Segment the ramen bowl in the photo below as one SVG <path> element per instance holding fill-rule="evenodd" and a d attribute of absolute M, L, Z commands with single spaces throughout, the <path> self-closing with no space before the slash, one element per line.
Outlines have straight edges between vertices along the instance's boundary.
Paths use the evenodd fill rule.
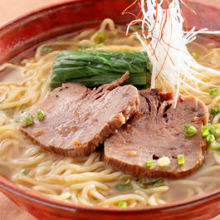
<path fill-rule="evenodd" d="M 30 55 L 32 52 L 31 48 L 44 41 L 52 39 L 62 35 L 79 31 L 88 28 L 96 27 L 105 18 L 112 18 L 117 24 L 122 25 L 126 24 L 133 18 L 128 14 L 122 16 L 122 11 L 132 3 L 132 0 L 78 0 L 50 6 L 24 16 L 0 28 L 0 64 L 16 57 L 20 59 Z M 92 207 L 64 202 L 45 197 L 19 187 L 2 176 L 0 176 L 0 190 L 10 199 L 20 207 L 24 209 L 39 219 L 52 220 L 60 219 L 67 220 L 71 219 L 84 220 L 90 220 L 94 219 L 99 220 L 127 220 L 138 219 L 142 220 L 151 219 L 166 220 L 179 219 L 177 220 L 186 219 L 205 220 L 220 214 L 220 189 L 210 193 L 201 195 L 190 199 L 158 206 L 131 208 L 118 208 Z M 207 27 L 211 30 L 220 30 L 220 6 L 211 5 L 207 3 L 199 3 L 199 1 L 193 0 L 187 2 L 191 9 L 187 7 L 183 8 L 188 27 L 195 26 L 198 28 Z M 134 13 L 138 13 L 139 9 L 138 6 L 132 9 Z M 194 10 L 198 13 L 195 17 Z"/>

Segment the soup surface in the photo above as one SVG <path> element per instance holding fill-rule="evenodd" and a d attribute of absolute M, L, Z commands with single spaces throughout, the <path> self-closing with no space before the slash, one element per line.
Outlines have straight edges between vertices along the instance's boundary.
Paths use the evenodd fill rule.
<path fill-rule="evenodd" d="M 214 190 L 220 186 L 220 152 L 211 150 L 207 151 L 205 161 L 201 168 L 193 174 L 185 178 L 176 180 L 160 179 L 138 179 L 107 167 L 104 164 L 101 151 L 97 151 L 86 157 L 69 158 L 43 151 L 40 147 L 34 144 L 21 133 L 19 129 L 23 116 L 27 110 L 32 108 L 40 103 L 50 93 L 50 79 L 52 71 L 52 65 L 57 55 L 60 50 L 70 50 L 82 48 L 97 50 L 120 51 L 139 51 L 143 49 L 134 35 L 126 37 L 121 27 L 115 28 L 114 23 L 108 19 L 102 23 L 98 31 L 94 29 L 84 31 L 69 37 L 60 37 L 53 41 L 45 43 L 37 48 L 34 56 L 15 64 L 9 63 L 4 63 L 0 68 L 0 174 L 6 177 L 21 187 L 56 199 L 77 204 L 104 206 L 116 206 L 125 204 L 130 207 L 164 204 L 168 202 L 189 198 L 193 196 Z M 189 49 L 197 61 L 204 65 L 220 70 L 220 48 L 216 41 L 206 39 L 200 36 L 197 40 L 189 45 Z M 220 95 L 210 98 L 208 94 L 197 98 L 205 102 L 209 109 L 216 107 L 220 107 Z M 97 33 L 105 32 L 105 40 L 97 40 Z M 220 114 L 216 114 L 211 123 L 220 123 Z M 206 79 L 209 80 L 215 80 L 220 88 L 220 80 L 217 76 L 216 79 Z M 182 95 L 187 95 L 190 93 L 182 91 Z M 161 88 L 162 84 L 157 86 Z M 210 88 L 204 88 L 205 91 Z"/>

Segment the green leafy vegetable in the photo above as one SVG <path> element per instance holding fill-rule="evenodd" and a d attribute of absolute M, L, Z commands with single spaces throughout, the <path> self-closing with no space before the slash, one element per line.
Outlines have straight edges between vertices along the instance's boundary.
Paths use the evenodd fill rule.
<path fill-rule="evenodd" d="M 127 203 L 128 202 L 122 201 L 118 203 L 118 206 L 122 208 L 126 208 L 128 206 Z"/>
<path fill-rule="evenodd" d="M 197 130 L 193 125 L 187 124 L 185 125 L 184 126 L 184 131 L 185 137 L 189 137 L 188 138 L 192 137 L 197 134 Z"/>
<path fill-rule="evenodd" d="M 212 88 L 214 89 L 209 89 L 208 91 L 211 97 L 212 96 L 217 96 L 219 93 L 219 89 L 217 88 Z"/>
<path fill-rule="evenodd" d="M 141 178 L 143 179 L 140 179 L 139 183 L 141 187 L 142 188 L 147 189 L 145 188 L 155 187 L 159 187 L 164 185 L 164 180 L 160 178 L 156 178 L 155 180 L 155 178 L 151 179 L 145 178 Z"/>
<path fill-rule="evenodd" d="M 184 165 L 185 162 L 185 158 L 183 154 L 179 154 L 177 157 L 178 161 L 178 165 Z"/>
<path fill-rule="evenodd" d="M 51 87 L 54 88 L 61 86 L 62 83 L 67 82 L 76 82 L 81 83 L 89 87 L 99 86 L 100 85 L 110 83 L 115 80 L 122 76 L 126 71 L 130 72 L 130 77 L 125 83 L 134 85 L 140 88 L 146 88 L 150 83 L 150 79 L 152 66 L 146 52 L 124 51 L 102 51 L 80 50 L 74 50 L 72 51 L 61 51 L 57 57 L 53 65 L 53 72 L 51 82 Z"/>
<path fill-rule="evenodd" d="M 42 121 L 44 118 L 44 112 L 43 111 L 39 109 L 39 111 L 38 109 L 36 114 L 39 121 Z"/>

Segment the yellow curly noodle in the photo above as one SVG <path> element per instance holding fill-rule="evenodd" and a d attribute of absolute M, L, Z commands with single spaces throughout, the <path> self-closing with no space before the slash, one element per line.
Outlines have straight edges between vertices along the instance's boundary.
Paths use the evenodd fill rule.
<path fill-rule="evenodd" d="M 106 19 L 102 23 L 98 31 L 94 29 L 84 31 L 65 40 L 60 38 L 54 41 L 48 42 L 38 47 L 34 57 L 29 59 L 23 60 L 21 64 L 17 65 L 9 63 L 3 64 L 0 68 L 1 73 L 0 80 L 0 172 L 19 186 L 24 188 L 58 200 L 79 204 L 111 207 L 116 206 L 122 201 L 127 202 L 127 206 L 132 207 L 157 205 L 180 199 L 190 198 L 195 195 L 210 191 L 220 186 L 220 153 L 213 151 L 209 151 L 204 165 L 194 174 L 186 178 L 178 180 L 166 180 L 164 185 L 157 187 L 141 188 L 140 184 L 133 178 L 130 190 L 119 191 L 115 187 L 124 177 L 129 177 L 121 172 L 106 167 L 101 157 L 101 153 L 96 152 L 86 157 L 74 158 L 64 157 L 47 152 L 42 151 L 40 147 L 35 145 L 24 136 L 19 130 L 20 121 L 25 111 L 36 105 L 50 93 L 50 80 L 52 65 L 57 55 L 59 50 L 70 49 L 84 48 L 115 51 L 120 50 L 141 50 L 142 48 L 135 36 L 126 36 L 119 31 L 115 31 L 115 26 L 112 20 Z M 199 44 L 196 52 L 200 54 L 199 61 L 204 64 L 220 70 L 220 49 L 204 47 Z M 220 96 L 213 98 L 207 95 L 198 97 L 211 107 L 220 107 Z M 104 43 L 97 44 L 97 35 L 100 31 L 106 33 L 106 39 Z M 207 79 L 220 86 L 220 78 L 210 78 L 207 74 Z M 220 114 L 214 117 L 213 123 L 218 123 L 220 120 Z M 197 95 L 190 91 L 180 91 L 184 94 L 190 94 Z M 204 48 L 205 51 L 203 55 L 200 46 Z M 206 93 L 209 88 L 202 88 Z"/>

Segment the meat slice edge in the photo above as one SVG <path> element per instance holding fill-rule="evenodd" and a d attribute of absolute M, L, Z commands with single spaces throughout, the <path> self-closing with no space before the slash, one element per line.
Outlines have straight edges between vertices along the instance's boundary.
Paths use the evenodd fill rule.
<path fill-rule="evenodd" d="M 139 105 L 139 95 L 137 90 L 133 85 L 120 86 L 123 81 L 127 79 L 128 74 L 125 74 L 119 79 L 110 84 L 104 85 L 96 89 L 91 90 L 82 85 L 74 83 L 67 83 L 51 92 L 47 98 L 36 108 L 31 111 L 31 113 L 34 117 L 34 124 L 30 126 L 22 126 L 21 131 L 34 142 L 40 145 L 46 150 L 56 153 L 68 156 L 82 156 L 87 155 L 95 151 L 96 147 L 123 125 L 130 117 L 136 113 Z M 44 119 L 39 122 L 35 116 L 38 109 L 44 110 L 45 115 Z"/>
<path fill-rule="evenodd" d="M 196 98 L 191 96 L 187 97 L 180 97 L 175 110 L 173 107 L 174 105 L 171 93 L 161 93 L 157 90 L 144 90 L 140 92 L 140 105 L 139 112 L 128 121 L 127 124 L 118 130 L 117 134 L 113 135 L 104 142 L 104 159 L 106 164 L 116 169 L 135 176 L 141 177 L 145 176 L 150 177 L 162 177 L 179 178 L 190 174 L 198 168 L 202 163 L 204 156 L 202 155 L 206 145 L 201 136 L 201 126 L 207 122 L 208 118 L 208 112 L 206 106 Z M 191 124 L 197 128 L 198 132 L 193 138 L 186 138 L 184 135 L 184 124 Z M 170 159 L 170 165 L 166 167 L 160 167 L 158 164 L 158 159 L 165 156 Z M 184 154 L 185 158 L 185 162 L 183 166 L 178 165 L 177 155 Z M 152 159 L 155 163 L 152 167 L 148 167 L 145 165 L 146 161 L 152 161 Z"/>

